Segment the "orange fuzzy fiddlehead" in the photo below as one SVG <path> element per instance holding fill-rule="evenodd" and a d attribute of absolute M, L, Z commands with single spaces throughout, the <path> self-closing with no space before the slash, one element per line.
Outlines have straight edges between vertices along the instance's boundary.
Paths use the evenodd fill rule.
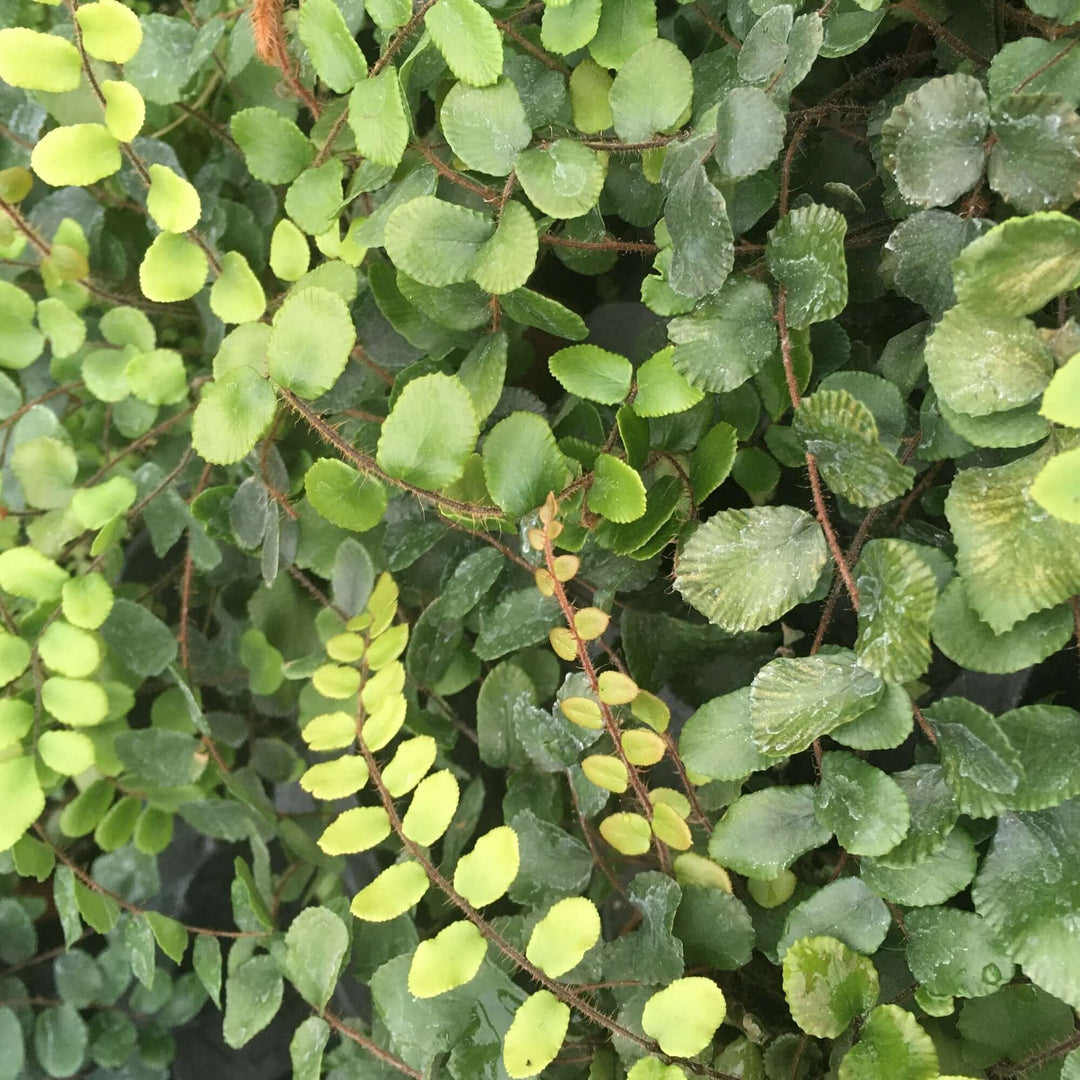
<path fill-rule="evenodd" d="M 271 66 L 277 67 L 287 74 L 288 67 L 283 20 L 283 0 L 252 0 L 251 17 L 256 53 L 263 62 Z"/>

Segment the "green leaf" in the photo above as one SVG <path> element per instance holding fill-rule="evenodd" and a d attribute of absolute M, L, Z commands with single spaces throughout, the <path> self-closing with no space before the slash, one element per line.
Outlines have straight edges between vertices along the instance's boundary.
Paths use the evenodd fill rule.
<path fill-rule="evenodd" d="M 1080 117 L 1072 107 L 1055 95 L 1015 94 L 995 104 L 993 125 L 996 141 L 990 153 L 988 177 L 991 188 L 1020 210 L 1030 213 L 1052 209 L 1065 210 L 1080 197 Z"/>
<path fill-rule="evenodd" d="M 17 1014 L 8 1006 L 0 1007 L 0 1043 L 5 1046 L 7 1053 L 5 1060 L 0 1065 L 0 1076 L 5 1080 L 17 1080 L 22 1075 L 25 1062 L 24 1035 Z"/>
<path fill-rule="evenodd" d="M 832 653 L 800 658 L 780 658 L 773 660 L 760 669 L 751 685 L 750 704 L 755 743 L 769 755 L 782 756 L 803 751 L 816 739 L 861 715 L 878 702 L 884 692 L 884 684 L 876 675 L 861 666 L 853 653 L 838 649 Z"/>
<path fill-rule="evenodd" d="M 519 866 L 519 847 L 516 833 L 508 826 L 498 826 L 479 838 L 471 852 L 461 857 L 455 870 L 453 881 L 454 887 L 469 903 L 478 908 L 494 902 L 506 893 L 517 874 Z"/>
<path fill-rule="evenodd" d="M 503 1063 L 508 1076 L 516 1080 L 537 1075 L 553 1061 L 563 1044 L 570 1020 L 570 1009 L 547 990 L 541 990 L 532 994 L 516 1011 L 512 1022 L 504 1037 L 503 1050 Z"/>
<path fill-rule="evenodd" d="M 503 208 L 493 236 L 483 244 L 478 253 L 471 272 L 472 279 L 485 291 L 497 295 L 509 293 L 521 288 L 529 278 L 536 264 L 539 244 L 536 224 L 527 208 L 517 201 L 510 201 Z"/>
<path fill-rule="evenodd" d="M 846 221 L 842 214 L 829 207 L 813 204 L 789 212 L 769 233 L 766 255 L 770 271 L 787 296 L 786 314 L 788 325 L 795 329 L 804 329 L 812 324 L 835 318 L 847 306 L 848 282 L 844 243 L 847 231 Z"/>
<path fill-rule="evenodd" d="M 713 154 L 723 178 L 729 180 L 740 180 L 755 174 L 771 165 L 783 148 L 786 127 L 783 113 L 768 95 L 758 88 L 746 86 L 732 89 L 720 103 L 716 118 L 717 138 Z"/>
<path fill-rule="evenodd" d="M 542 149 L 527 149 L 518 155 L 515 165 L 516 175 L 527 197 L 543 213 L 559 219 L 568 219 L 582 216 L 596 205 L 603 187 L 607 169 L 606 160 L 574 140 L 558 139 Z"/>
<path fill-rule="evenodd" d="M 802 401 L 793 418 L 793 430 L 805 446 L 807 452 L 814 455 L 824 479 L 833 490 L 858 506 L 876 506 L 898 497 L 911 486 L 915 470 L 901 464 L 880 440 L 878 426 L 870 409 L 845 390 L 821 390 Z"/>
<path fill-rule="evenodd" d="M 974 845 L 968 833 L 962 828 L 956 827 L 949 834 L 944 844 L 934 852 L 908 865 L 896 866 L 878 859 L 864 858 L 861 862 L 861 876 L 866 885 L 885 900 L 911 907 L 922 907 L 940 904 L 968 886 L 975 875 L 977 857 Z"/>
<path fill-rule="evenodd" d="M 322 1057 L 330 1032 L 330 1025 L 319 1016 L 310 1016 L 299 1025 L 293 1035 L 289 1048 L 294 1080 L 320 1080 L 322 1073 Z"/>
<path fill-rule="evenodd" d="M 514 517 L 521 517 L 540 506 L 550 493 L 560 493 L 569 475 L 565 460 L 546 421 L 534 413 L 516 412 L 502 420 L 488 433 L 483 446 L 483 466 L 486 485 L 495 504 Z"/>
<path fill-rule="evenodd" d="M 64 358 L 72 355 L 82 347 L 86 338 L 86 326 L 81 318 L 59 299 L 49 297 L 39 301 L 37 307 L 38 323 L 49 341 L 54 357 Z"/>
<path fill-rule="evenodd" d="M 603 68 L 620 68 L 637 49 L 657 36 L 657 18 L 655 5 L 644 0 L 603 0 L 598 27 L 588 46 L 594 60 Z"/>
<path fill-rule="evenodd" d="M 327 907 L 309 907 L 300 912 L 291 924 L 285 938 L 284 972 L 305 1000 L 317 1009 L 323 1009 L 333 993 L 341 964 L 349 944 L 349 935 L 340 917 Z"/>
<path fill-rule="evenodd" d="M 782 935 L 776 946 L 777 955 L 782 960 L 788 949 L 800 939 L 824 935 L 838 940 L 851 949 L 871 957 L 883 942 L 892 922 L 892 917 L 885 903 L 870 891 L 859 878 L 849 877 L 830 882 L 791 909 L 785 921 Z"/>
<path fill-rule="evenodd" d="M 734 970 L 749 962 L 755 943 L 755 933 L 749 912 L 741 901 L 725 890 L 731 885 L 725 871 L 709 859 L 687 852 L 674 859 L 674 867 L 682 889 L 682 896 L 673 929 L 683 946 L 687 967 L 705 963 L 718 970 Z"/>
<path fill-rule="evenodd" d="M 1029 493 L 1033 501 L 1061 521 L 1080 525 L 1080 448 L 1060 453 L 1048 460 L 1031 485 Z"/>
<path fill-rule="evenodd" d="M 285 199 L 285 209 L 290 218 L 307 233 L 317 236 L 336 226 L 342 207 L 342 192 L 343 164 L 338 160 L 332 159 L 321 166 L 305 169 L 290 186 Z"/>
<path fill-rule="evenodd" d="M 387 506 L 387 494 L 382 485 L 376 480 L 363 474 L 340 460 L 328 458 L 320 458 L 312 464 L 304 478 L 305 489 L 311 505 L 322 517 L 338 526 L 358 532 L 368 531 L 381 520 Z"/>
<path fill-rule="evenodd" d="M 681 898 L 681 890 L 671 878 L 652 870 L 636 874 L 627 890 L 627 901 L 640 916 L 640 926 L 604 946 L 604 977 L 611 980 L 633 979 L 648 984 L 659 984 L 673 981 L 682 975 L 685 967 L 681 942 L 671 933 Z"/>
<path fill-rule="evenodd" d="M 1037 311 L 1053 298 L 1080 286 L 1080 273 L 1075 262 L 1080 248 L 1080 223 L 1063 214 L 1050 212 L 1009 219 L 966 247 L 954 267 L 956 295 L 964 307 L 985 317 L 1019 316 Z"/>
<path fill-rule="evenodd" d="M 163 952 L 178 964 L 182 963 L 188 942 L 188 933 L 184 926 L 175 920 L 155 911 L 147 911 L 146 917 L 156 941 Z"/>
<path fill-rule="evenodd" d="M 312 162 L 316 150 L 295 124 L 273 109 L 263 106 L 256 106 L 234 113 L 230 125 L 231 134 L 243 153 L 248 170 L 256 179 L 272 184 L 289 184 Z"/>
<path fill-rule="evenodd" d="M 1016 810 L 1040 810 L 1052 807 L 1080 793 L 1080 778 L 1077 771 L 1080 760 L 1080 745 L 1077 741 L 1080 725 L 1080 714 L 1069 708 L 1049 705 L 1032 705 L 1010 711 L 997 718 L 998 727 L 1015 751 L 1023 773 L 1016 788 L 1009 796 L 1008 805 Z"/>
<path fill-rule="evenodd" d="M 612 76 L 587 56 L 574 69 L 570 76 L 569 87 L 574 124 L 581 132 L 596 133 L 612 127 L 613 119 L 609 98 Z M 576 41 L 579 30 L 592 36 L 599 19 L 601 4 L 579 0 L 561 9 L 547 7 L 543 19 L 542 40 L 549 49 L 548 40 L 560 47 L 552 49 L 557 52 L 574 51 L 577 45 L 565 50 L 565 45 Z"/>
<path fill-rule="evenodd" d="M 673 43 L 663 38 L 655 38 L 639 46 L 620 66 L 610 91 L 610 102 L 616 133 L 627 142 L 647 141 L 655 134 L 675 126 L 689 106 L 693 91 L 691 64 Z"/>
<path fill-rule="evenodd" d="M 778 4 L 765 11 L 761 18 L 757 20 L 746 35 L 738 59 L 737 67 L 740 78 L 747 82 L 763 82 L 775 76 L 788 57 L 788 39 L 793 25 L 793 7 L 787 4 Z"/>
<path fill-rule="evenodd" d="M 202 249 L 185 237 L 169 233 L 160 233 L 146 251 L 139 269 L 139 279 L 141 291 L 146 298 L 161 303 L 177 302 L 190 299 L 204 287 L 208 271 L 208 260 Z"/>
<path fill-rule="evenodd" d="M 472 86 L 485 86 L 496 82 L 503 69 L 502 37 L 492 17 L 476 0 L 439 0 L 426 14 L 425 27 L 456 78 Z"/>
<path fill-rule="evenodd" d="M 676 587 L 688 603 L 724 629 L 733 632 L 755 629 L 780 617 L 812 592 L 827 561 L 827 545 L 819 525 L 808 514 L 793 507 L 760 507 L 745 511 L 727 510 L 715 515 L 695 531 L 682 550 L 677 563 Z"/>
<path fill-rule="evenodd" d="M 724 197 L 709 180 L 702 164 L 696 163 L 682 174 L 671 187 L 665 207 L 665 222 L 672 240 L 670 269 L 668 275 L 668 286 L 681 296 L 700 297 L 721 290 L 734 264 L 734 239 Z"/>
<path fill-rule="evenodd" d="M 480 88 L 470 86 L 464 82 L 456 83 L 444 99 L 440 111 L 440 124 L 453 153 L 470 169 L 495 176 L 506 176 L 512 171 L 519 153 L 528 146 L 532 135 L 516 85 L 510 79 L 502 77 L 493 85 Z"/>
<path fill-rule="evenodd" d="M 702 390 L 718 393 L 734 390 L 760 370 L 776 349 L 777 333 L 769 290 L 764 284 L 744 276 L 735 276 L 726 281 L 717 296 L 706 300 L 691 314 L 672 319 L 668 326 L 669 339 L 677 346 L 672 357 L 674 368 L 693 385 Z"/>
<path fill-rule="evenodd" d="M 54 128 L 37 141 L 31 153 L 31 167 L 42 181 L 54 187 L 63 187 L 68 185 L 83 186 L 95 183 L 117 172 L 122 166 L 118 141 L 103 125 L 95 123 L 81 123 Z"/>
<path fill-rule="evenodd" d="M 912 92 L 893 110 L 882 127 L 881 148 L 885 165 L 895 177 L 900 192 L 908 201 L 927 207 L 948 205 L 975 186 L 982 174 L 985 161 L 984 141 L 990 117 L 987 99 L 981 84 L 971 75 L 953 74 L 931 80 Z"/>
<path fill-rule="evenodd" d="M 855 648 L 860 664 L 890 682 L 908 682 L 921 676 L 930 664 L 931 655 L 929 633 L 937 601 L 937 585 L 932 571 L 914 546 L 902 540 L 872 540 L 865 548 L 855 571 L 856 583 L 860 595 L 859 633 Z"/>
<path fill-rule="evenodd" d="M 1035 455 L 992 469 L 963 469 L 954 480 L 945 507 L 958 552 L 957 565 L 968 592 L 968 598 L 977 615 L 1000 635 L 1031 614 L 1058 605 L 1080 591 L 1080 528 L 1049 515 L 1031 498 L 1030 487 L 1045 458 Z"/>
<path fill-rule="evenodd" d="M 63 93 L 76 90 L 80 84 L 82 73 L 82 62 L 79 52 L 71 42 L 59 36 L 21 27 L 10 27 L 0 30 L 0 78 L 11 86 L 31 90 L 40 90 L 52 93 Z"/>
<path fill-rule="evenodd" d="M 1026 446 L 1041 440 L 1049 433 L 1049 424 L 1038 414 L 1036 401 L 1016 409 L 974 417 L 956 411 L 943 401 L 937 400 L 937 408 L 950 429 L 957 435 L 973 445 L 1000 448 L 1010 448 Z"/>
<path fill-rule="evenodd" d="M 593 345 L 576 345 L 556 351 L 548 361 L 551 373 L 567 392 L 589 400 L 611 405 L 620 403 L 628 396 L 633 375 L 633 367 L 625 358 Z"/>
<path fill-rule="evenodd" d="M 316 398 L 331 388 L 346 367 L 355 339 L 353 324 L 347 306 L 340 296 L 321 287 L 312 286 L 290 294 L 274 317 L 272 331 L 266 348 L 271 378 L 304 398 Z"/>
<path fill-rule="evenodd" d="M 641 417 L 658 417 L 686 411 L 702 400 L 705 394 L 690 384 L 683 375 L 675 370 L 672 360 L 674 348 L 670 346 L 657 352 L 638 368 L 635 377 L 637 388 L 633 406 L 634 412 Z"/>
<path fill-rule="evenodd" d="M 177 642 L 171 630 L 148 609 L 128 599 L 116 599 L 108 617 L 99 631 L 116 658 L 137 675 L 145 678 L 161 674 L 177 656 Z"/>
<path fill-rule="evenodd" d="M 225 983 L 226 1002 L 224 1014 L 223 1033 L 226 1044 L 235 1050 L 244 1046 L 273 1020 L 281 1004 L 283 992 L 283 982 L 275 961 L 268 955 L 259 955 L 248 959 L 230 972 Z"/>
<path fill-rule="evenodd" d="M 931 1039 L 919 1025 L 911 1013 L 896 1005 L 881 1005 L 873 1010 L 860 1030 L 858 1044 L 846 1053 L 840 1064 L 839 1080 L 875 1080 L 884 1073 L 899 1080 L 936 1080 L 939 1076 L 937 1052 Z"/>
<path fill-rule="evenodd" d="M 646 512 L 646 492 L 639 474 L 624 462 L 610 454 L 601 453 L 594 463 L 593 481 L 588 494 L 589 506 L 591 510 L 616 523 L 624 523 L 637 520 Z"/>
<path fill-rule="evenodd" d="M 933 641 L 945 655 L 959 665 L 970 670 L 995 674 L 1004 674 L 1025 669 L 1039 663 L 1065 646 L 1074 629 L 1071 610 L 1064 604 L 1038 612 L 1015 624 L 1007 631 L 997 634 L 979 618 L 970 601 L 963 579 L 956 578 L 947 585 L 938 602 L 933 621 Z"/>
<path fill-rule="evenodd" d="M 220 1002 L 222 971 L 222 962 L 220 942 L 217 938 L 210 935 L 196 935 L 193 947 L 192 960 L 195 973 L 216 1007 L 220 1009 Z"/>
<path fill-rule="evenodd" d="M 320 79 L 337 94 L 344 94 L 367 74 L 366 62 L 345 21 L 340 8 L 331 0 L 305 0 L 298 22 L 298 33 Z"/>
<path fill-rule="evenodd" d="M 585 897 L 572 897 L 556 902 L 534 927 L 526 949 L 526 958 L 552 978 L 558 978 L 577 966 L 586 954 L 600 939 L 601 927 L 599 914 L 594 904 Z"/>
<path fill-rule="evenodd" d="M 440 489 L 461 478 L 467 457 L 475 448 L 478 426 L 471 397 L 459 379 L 439 374 L 433 374 L 414 379 L 405 387 L 382 427 L 378 448 L 378 464 L 390 475 L 423 488 Z"/>
<path fill-rule="evenodd" d="M 995 1062 L 1004 1059 L 1019 1062 L 1073 1036 L 1075 1020 L 1073 1011 L 1064 1003 L 1036 986 L 1030 984 L 1005 987 L 992 996 L 963 1003 L 957 1027 L 969 1052 L 974 1051 L 978 1061 Z M 1057 1062 L 1050 1062 L 1040 1070 L 1044 1076 L 1054 1076 Z"/>
<path fill-rule="evenodd" d="M 501 296 L 500 301 L 504 315 L 526 326 L 533 326 L 562 339 L 579 341 L 588 336 L 588 331 L 581 317 L 558 302 L 527 288 L 523 288 Z"/>
<path fill-rule="evenodd" d="M 843 1033 L 855 1018 L 870 1011 L 876 1003 L 879 992 L 878 976 L 871 960 L 858 954 L 836 939 L 825 936 L 804 938 L 794 943 L 785 953 L 782 966 L 784 994 L 794 1021 L 807 1034 L 823 1038 L 835 1038 Z"/>
<path fill-rule="evenodd" d="M 310 256 L 308 241 L 302 232 L 288 218 L 283 218 L 275 227 L 271 237 L 269 261 L 271 269 L 276 276 L 285 281 L 297 281 L 308 271 Z"/>
<path fill-rule="evenodd" d="M 359 81 L 352 90 L 349 103 L 349 123 L 355 137 L 357 150 L 375 164 L 396 167 L 401 160 L 408 142 L 410 127 L 397 71 L 393 65 L 389 65 L 376 75 Z"/>
<path fill-rule="evenodd" d="M 277 398 L 267 380 L 251 368 L 243 367 L 229 371 L 204 388 L 193 418 L 192 439 L 195 450 L 209 463 L 228 464 L 239 461 L 248 454 L 270 425 L 277 407 Z"/>
<path fill-rule="evenodd" d="M 664 989 L 653 994 L 645 1003 L 642 1015 L 642 1029 L 657 1041 L 664 1053 L 682 1057 L 692 1057 L 710 1046 L 716 1031 L 724 1021 L 727 1010 L 724 994 L 711 979 L 700 977 L 689 977 L 676 980 Z"/>
<path fill-rule="evenodd" d="M 750 688 L 746 687 L 705 703 L 686 721 L 679 736 L 679 753 L 688 772 L 713 780 L 733 781 L 770 767 L 774 760 L 762 753 L 754 740 L 750 709 Z"/>
<path fill-rule="evenodd" d="M 911 971 L 928 992 L 940 996 L 982 997 L 993 993 L 1012 978 L 1014 964 L 1004 951 L 986 920 L 972 912 L 940 907 L 912 910 L 905 920 L 907 932 L 906 957 Z"/>
<path fill-rule="evenodd" d="M 813 789 L 807 786 L 769 788 L 739 797 L 728 810 L 712 832 L 709 843 L 709 856 L 722 865 L 757 880 L 771 880 L 802 854 L 827 843 L 832 834 L 815 819 Z"/>
<path fill-rule="evenodd" d="M 85 1059 L 88 1041 L 88 1030 L 77 1009 L 69 1003 L 46 1008 L 37 1013 L 34 1025 L 34 1050 L 38 1062 L 47 1075 L 54 1077 L 70 1077 L 79 1070 Z"/>
<path fill-rule="evenodd" d="M 413 955 L 408 976 L 409 992 L 418 999 L 428 999 L 448 992 L 471 981 L 479 971 L 487 951 L 487 941 L 473 924 L 467 920 L 460 920 L 450 924 L 432 938 L 421 942 Z"/>
<path fill-rule="evenodd" d="M 422 196 L 397 207 L 386 223 L 385 242 L 387 253 L 398 268 L 424 284 L 438 287 L 469 280 L 477 264 L 480 251 L 493 232 L 493 222 L 483 214 L 430 196 Z"/>
<path fill-rule="evenodd" d="M 1018 316 L 980 312 L 960 304 L 948 311 L 927 340 L 925 355 L 932 382 L 940 398 L 956 411 L 977 417 L 1023 406 L 1037 398 L 1046 386 L 1054 369 L 1052 355 L 1030 320 Z"/>
<path fill-rule="evenodd" d="M 901 787 L 884 772 L 846 752 L 829 752 L 822 757 L 820 783 L 815 789 L 815 814 L 822 825 L 834 832 L 841 846 L 851 854 L 877 856 L 885 855 L 905 837 L 909 823 L 909 811 L 906 798 Z"/>
<path fill-rule="evenodd" d="M 532 645 L 546 638 L 549 631 L 561 617 L 557 601 L 551 597 L 544 597 L 533 585 L 525 589 L 507 592 L 493 608 L 480 613 L 480 631 L 473 650 L 481 660 L 497 659 L 517 649 Z"/>
<path fill-rule="evenodd" d="M 78 469 L 78 462 L 74 451 L 70 445 L 57 439 L 43 436 L 23 443 L 15 448 L 12 458 L 12 469 L 22 488 L 27 504 L 38 509 L 57 509 L 67 506 L 73 497 L 73 485 Z"/>

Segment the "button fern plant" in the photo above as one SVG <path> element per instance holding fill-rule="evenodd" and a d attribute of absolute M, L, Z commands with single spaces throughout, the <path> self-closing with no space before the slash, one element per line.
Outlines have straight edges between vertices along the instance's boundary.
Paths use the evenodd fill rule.
<path fill-rule="evenodd" d="M 0 1076 L 136 1079 L 189 1075 L 562 1080 L 1080 1079 L 1080 304 L 1080 7 L 1075 0 L 317 0 L 5 0 L 0 23 Z"/>

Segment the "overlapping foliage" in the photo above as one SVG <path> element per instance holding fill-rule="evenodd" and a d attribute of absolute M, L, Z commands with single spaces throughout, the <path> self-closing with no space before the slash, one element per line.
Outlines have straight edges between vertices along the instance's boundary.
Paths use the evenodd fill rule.
<path fill-rule="evenodd" d="M 1080 719 L 1075 637 L 1080 635 L 1080 221 L 1080 7 L 1070 0 L 700 0 L 422 0 L 251 1 L 10 0 L 0 11 L 0 681 L 0 1077 L 167 1077 L 199 1015 L 240 1055 L 276 1046 L 265 1075 L 352 1077 L 935 1080 L 962 1077 L 1080 1078 Z"/>

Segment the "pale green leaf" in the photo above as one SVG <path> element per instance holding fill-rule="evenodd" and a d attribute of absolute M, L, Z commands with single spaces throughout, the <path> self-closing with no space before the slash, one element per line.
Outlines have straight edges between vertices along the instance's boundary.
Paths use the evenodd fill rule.
<path fill-rule="evenodd" d="M 896 1005 L 881 1005 L 874 1009 L 860 1029 L 858 1043 L 846 1053 L 840 1064 L 838 1080 L 874 1080 L 883 1075 L 900 1080 L 935 1080 L 939 1076 L 937 1052 L 929 1035 L 920 1027 L 912 1013 Z"/>
<path fill-rule="evenodd" d="M 777 333 L 769 289 L 762 283 L 741 275 L 727 279 L 717 296 L 705 300 L 691 314 L 672 319 L 668 326 L 669 339 L 677 346 L 672 358 L 675 369 L 693 385 L 702 390 L 718 393 L 734 390 L 756 373 L 774 353 L 777 343 Z"/>
<path fill-rule="evenodd" d="M 502 72 L 503 59 L 501 34 L 492 17 L 476 0 L 439 0 L 426 14 L 425 25 L 432 40 L 457 78 L 470 85 L 485 86 L 494 83 Z"/>
<path fill-rule="evenodd" d="M 421 942 L 413 955 L 408 974 L 409 992 L 416 998 L 423 1000 L 448 992 L 471 981 L 479 971 L 487 951 L 487 941 L 472 923 L 464 919 L 452 923 L 432 938 Z"/>
<path fill-rule="evenodd" d="M 657 16 L 655 4 L 649 0 L 603 0 L 600 11 L 599 24 L 589 43 L 589 51 L 593 58 L 601 67 L 618 69 L 642 45 L 657 37 Z"/>
<path fill-rule="evenodd" d="M 709 856 L 723 866 L 757 880 L 772 880 L 801 855 L 828 842 L 832 834 L 816 820 L 814 813 L 814 794 L 811 786 L 782 787 L 778 786 L 743 795 L 734 802 L 716 826 L 709 840 Z"/>
<path fill-rule="evenodd" d="M 783 989 L 792 1017 L 801 1029 L 808 1034 L 823 1038 L 835 1038 L 843 1033 L 855 1018 L 870 1011 L 878 999 L 879 989 L 878 975 L 871 960 L 858 954 L 836 939 L 826 936 L 804 938 L 794 943 L 786 952 L 783 959 Z"/>
<path fill-rule="evenodd" d="M 52 93 L 62 93 L 78 89 L 82 76 L 82 63 L 78 50 L 71 42 L 57 35 L 40 32 L 28 28 L 10 26 L 0 31 L 0 79 L 11 86 L 29 90 L 40 90 Z"/>
<path fill-rule="evenodd" d="M 270 425 L 277 407 L 277 398 L 267 380 L 250 368 L 242 367 L 231 370 L 204 387 L 192 422 L 192 439 L 195 450 L 208 462 L 226 464 L 238 461 L 247 455 Z"/>
<path fill-rule="evenodd" d="M 621 403 L 629 393 L 633 372 L 632 364 L 623 357 L 593 345 L 576 345 L 557 351 L 549 358 L 549 369 L 554 377 L 566 391 L 585 399 L 611 405 Z"/>
<path fill-rule="evenodd" d="M 559 219 L 575 218 L 585 214 L 598 202 L 607 171 L 606 159 L 571 139 L 558 139 L 542 149 L 528 149 L 519 154 L 515 164 L 516 175 L 527 197 L 543 213 Z"/>
<path fill-rule="evenodd" d="M 883 125 L 881 147 L 885 164 L 895 177 L 900 192 L 907 200 L 927 207 L 948 205 L 975 186 L 982 174 L 985 161 L 984 141 L 989 120 L 989 106 L 982 85 L 970 74 L 953 74 L 931 80 L 909 94 L 892 112 Z"/>
<path fill-rule="evenodd" d="M 730 91 L 720 103 L 716 118 L 717 138 L 713 154 L 723 178 L 730 180 L 744 179 L 768 167 L 783 149 L 785 130 L 784 115 L 775 103 L 762 90 L 752 87 L 739 87 Z"/>
<path fill-rule="evenodd" d="M 931 654 L 929 636 L 937 601 L 937 585 L 932 571 L 913 545 L 898 540 L 882 539 L 868 543 L 855 569 L 855 577 L 860 599 L 858 637 L 855 647 L 861 665 L 873 671 L 886 681 L 897 683 L 908 682 L 921 676 L 930 664 Z"/>
<path fill-rule="evenodd" d="M 519 152 L 529 145 L 531 133 L 516 85 L 504 76 L 493 85 L 480 88 L 470 86 L 464 82 L 456 83 L 444 99 L 440 111 L 440 122 L 448 143 L 456 156 L 470 169 L 496 176 L 506 176 L 512 171 Z"/>
<path fill-rule="evenodd" d="M 786 314 L 788 325 L 796 329 L 804 329 L 812 324 L 834 318 L 844 310 L 848 297 L 848 279 L 844 243 L 847 231 L 846 219 L 838 211 L 817 203 L 791 211 L 769 233 L 766 255 L 770 271 L 786 294 Z"/>
<path fill-rule="evenodd" d="M 831 752 L 822 756 L 820 784 L 815 788 L 815 814 L 820 822 L 836 834 L 838 841 L 845 850 L 856 855 L 880 856 L 886 854 L 904 838 L 909 825 L 909 810 L 903 790 L 887 774 L 849 753 Z"/>
<path fill-rule="evenodd" d="M 793 418 L 793 430 L 808 452 L 815 457 L 822 475 L 829 487 L 856 505 L 866 507 L 876 506 L 898 497 L 911 487 L 915 470 L 900 463 L 880 440 L 877 424 L 871 410 L 845 390 L 821 390 L 802 401 Z"/>
<path fill-rule="evenodd" d="M 386 222 L 385 243 L 387 253 L 397 267 L 422 283 L 433 286 L 444 286 L 469 280 L 477 264 L 480 251 L 493 234 L 495 224 L 485 215 L 431 196 L 421 196 L 398 207 Z"/>
<path fill-rule="evenodd" d="M 620 523 L 635 521 L 646 512 L 646 492 L 639 474 L 623 461 L 610 454 L 599 454 L 594 464 L 593 483 L 589 489 L 588 498 L 590 509 L 613 522 Z"/>
<path fill-rule="evenodd" d="M 964 468 L 954 480 L 945 507 L 958 552 L 957 566 L 968 590 L 968 598 L 977 615 L 996 633 L 1004 633 L 1029 615 L 1057 605 L 1080 592 L 1080 528 L 1049 515 L 1030 496 L 1030 486 L 1045 460 L 1042 455 L 1034 455 L 994 469 Z"/>
<path fill-rule="evenodd" d="M 830 653 L 804 657 L 781 657 L 771 661 L 758 671 L 751 686 L 750 706 L 755 741 L 762 751 L 777 757 L 805 750 L 814 740 L 861 715 L 878 702 L 884 691 L 884 684 L 875 674 L 859 665 L 854 654 L 844 649 Z"/>
<path fill-rule="evenodd" d="M 367 69 L 366 62 L 346 23 L 339 6 L 332 0 L 304 0 L 298 22 L 298 33 L 319 77 L 335 93 L 344 94 L 355 84 L 365 77 Z"/>
<path fill-rule="evenodd" d="M 358 82 L 351 92 L 349 106 L 349 124 L 353 131 L 358 151 L 375 164 L 396 167 L 403 155 L 408 141 L 410 128 L 397 71 L 393 65 L 388 65 L 377 75 Z"/>
<path fill-rule="evenodd" d="M 461 478 L 469 454 L 475 449 L 478 427 L 471 396 L 459 379 L 439 374 L 431 374 L 415 379 L 405 387 L 382 427 L 378 447 L 379 466 L 392 476 L 423 488 L 440 489 Z"/>
<path fill-rule="evenodd" d="M 230 123 L 231 134 L 243 153 L 248 169 L 252 176 L 267 183 L 276 184 L 289 184 L 312 162 L 316 150 L 295 124 L 273 109 L 263 106 L 255 106 L 235 113 Z"/>
<path fill-rule="evenodd" d="M 539 245 L 536 223 L 527 208 L 518 201 L 510 201 L 505 205 L 497 223 L 494 235 L 480 247 L 471 271 L 472 279 L 487 292 L 498 295 L 514 291 L 524 286 L 536 264 Z"/>
<path fill-rule="evenodd" d="M 1048 460 L 1032 483 L 1029 492 L 1032 500 L 1055 517 L 1071 524 L 1080 525 L 1080 447 L 1056 455 Z"/>
<path fill-rule="evenodd" d="M 673 43 L 663 38 L 655 38 L 636 49 L 619 68 L 611 88 L 609 97 L 616 133 L 627 142 L 647 141 L 655 134 L 673 127 L 689 107 L 693 91 L 693 83 L 690 63 Z"/>
<path fill-rule="evenodd" d="M 566 462 L 546 421 L 533 413 L 515 412 L 498 423 L 486 436 L 483 447 L 483 465 L 485 481 L 493 501 L 503 510 L 515 517 L 520 517 L 540 506 L 550 493 L 560 493 L 568 478 Z"/>
<path fill-rule="evenodd" d="M 346 367 L 355 339 L 353 322 L 347 306 L 339 295 L 316 285 L 290 294 L 274 316 L 272 331 L 267 344 L 267 355 L 270 375 L 276 382 L 304 398 L 316 398 L 331 388 Z"/>
<path fill-rule="evenodd" d="M 552 978 L 558 978 L 577 966 L 589 950 L 599 941 L 601 932 L 600 916 L 592 901 L 584 897 L 570 897 L 555 903 L 533 929 L 526 948 L 526 958 Z"/>
<path fill-rule="evenodd" d="M 139 281 L 143 295 L 156 302 L 177 302 L 189 299 L 204 287 L 209 267 L 206 254 L 196 243 L 182 236 L 169 233 L 160 233 L 146 251 L 139 269 Z"/>
<path fill-rule="evenodd" d="M 512 1022 L 504 1037 L 502 1056 L 507 1075 L 514 1080 L 534 1076 L 543 1071 L 555 1058 L 562 1046 L 570 1021 L 570 1009 L 547 990 L 539 990 L 531 995 L 516 1011 Z"/>

